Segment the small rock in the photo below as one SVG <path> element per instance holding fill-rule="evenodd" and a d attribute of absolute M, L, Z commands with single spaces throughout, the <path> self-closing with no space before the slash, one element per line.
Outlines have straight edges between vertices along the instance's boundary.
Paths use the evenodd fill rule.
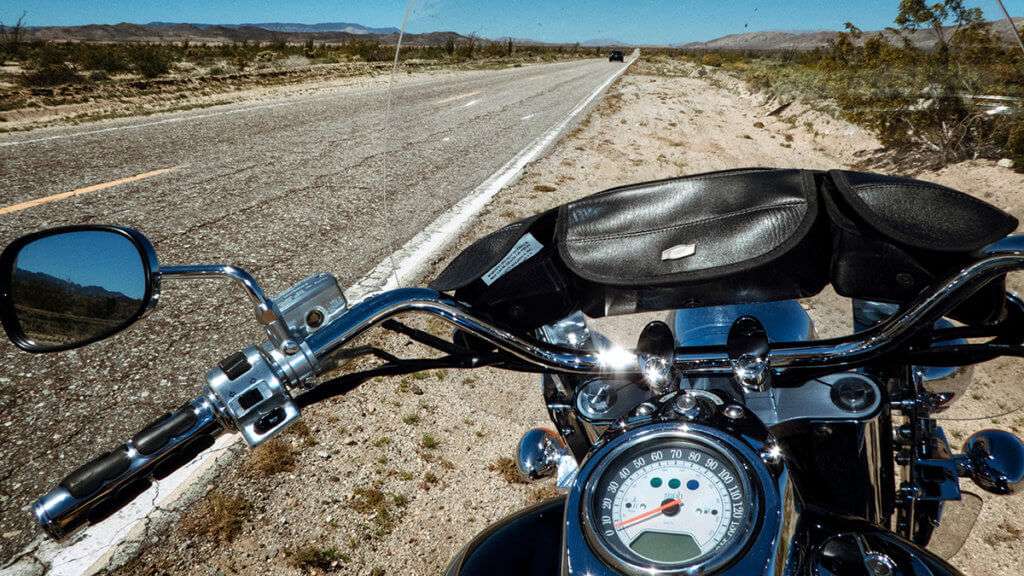
<path fill-rule="evenodd" d="M 1008 168 L 1013 168 L 1015 164 L 1014 160 L 1009 158 L 1003 158 L 998 161 L 997 164 L 999 167 Z"/>
<path fill-rule="evenodd" d="M 329 458 L 330 454 L 326 451 L 322 450 L 316 452 L 316 455 L 320 458 L 325 460 Z"/>

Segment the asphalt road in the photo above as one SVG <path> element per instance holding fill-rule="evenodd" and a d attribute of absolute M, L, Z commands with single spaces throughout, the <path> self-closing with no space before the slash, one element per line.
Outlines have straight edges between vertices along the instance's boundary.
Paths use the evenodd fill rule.
<path fill-rule="evenodd" d="M 621 66 L 600 59 L 498 70 L 403 77 L 393 93 L 394 106 L 385 130 L 385 91 L 380 87 L 341 89 L 282 100 L 224 106 L 183 113 L 0 136 L 0 244 L 43 227 L 77 223 L 114 223 L 137 227 L 153 240 L 163 264 L 230 262 L 250 269 L 271 294 L 316 271 L 330 271 L 347 287 L 568 114 Z M 0 346 L 0 524 L 0 559 L 9 558 L 35 536 L 27 505 L 78 464 L 119 443 L 151 419 L 198 393 L 206 370 L 227 354 L 263 338 L 241 291 L 226 282 L 166 282 L 158 309 L 138 326 L 110 340 L 82 350 L 52 355 L 18 353 L 6 340 Z M 384 181 L 391 192 L 391 213 L 385 210 L 381 192 Z"/>

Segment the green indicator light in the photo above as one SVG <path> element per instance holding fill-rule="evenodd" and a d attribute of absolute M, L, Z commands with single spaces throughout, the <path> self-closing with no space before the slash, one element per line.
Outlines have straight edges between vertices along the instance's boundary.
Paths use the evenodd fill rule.
<path fill-rule="evenodd" d="M 650 480 L 651 487 L 657 488 L 661 486 L 663 481 L 660 477 L 655 477 Z"/>
<path fill-rule="evenodd" d="M 670 479 L 668 483 L 670 489 L 677 489 L 679 488 L 681 484 L 680 480 L 676 479 Z"/>

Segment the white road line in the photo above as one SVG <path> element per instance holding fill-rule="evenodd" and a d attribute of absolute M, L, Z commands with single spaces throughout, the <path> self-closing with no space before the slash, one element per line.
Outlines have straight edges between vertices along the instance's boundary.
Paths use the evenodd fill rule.
<path fill-rule="evenodd" d="M 154 482 L 150 488 L 111 517 L 78 533 L 72 542 L 64 547 L 40 536 L 21 554 L 22 560 L 0 569 L 0 576 L 14 576 L 28 573 L 35 574 L 39 564 L 49 565 L 47 576 L 67 576 L 97 573 L 119 554 L 130 554 L 130 544 L 144 536 L 152 515 L 175 509 L 175 503 L 194 486 L 203 485 L 215 475 L 217 461 L 239 442 L 240 435 L 222 435 L 213 447 L 188 464 L 162 480 Z M 413 280 L 424 273 L 437 254 L 454 242 L 491 198 L 518 176 L 526 165 L 540 156 L 603 91 L 627 69 L 629 65 L 618 69 L 560 122 L 534 141 L 481 184 L 468 196 L 458 202 L 347 290 L 346 295 L 352 302 L 379 290 L 393 288 Z"/>
<path fill-rule="evenodd" d="M 350 301 L 355 301 L 373 292 L 395 288 L 408 283 L 423 275 L 433 262 L 434 256 L 456 241 L 461 233 L 472 223 L 472 218 L 503 188 L 517 178 L 525 166 L 545 152 L 581 113 L 617 79 L 623 74 L 637 58 L 633 58 L 626 66 L 619 68 L 561 121 L 531 143 L 469 194 L 450 208 L 347 291 L 346 295 Z"/>
<path fill-rule="evenodd" d="M 328 94 L 324 94 L 308 97 L 293 97 L 283 96 L 284 100 L 275 102 L 198 114 L 192 114 L 134 124 L 111 126 L 111 127 L 23 140 L 18 140 L 7 142 L 0 142 L 0 148 L 62 139 L 66 139 L 118 131 L 138 129 L 151 126 L 169 124 L 249 112 L 254 111 L 336 98 L 340 96 L 361 96 L 388 89 L 385 85 L 384 86 L 347 91 L 341 90 Z M 436 81 L 435 77 L 419 81 L 402 83 L 401 87 L 417 86 Z M 225 104 L 220 106 L 230 106 L 233 104 Z M 348 88 L 344 86 L 339 88 Z"/>
<path fill-rule="evenodd" d="M 456 95 L 434 102 L 435 105 L 443 104 L 455 101 L 461 99 L 471 97 L 480 94 L 479 90 L 472 92 Z"/>

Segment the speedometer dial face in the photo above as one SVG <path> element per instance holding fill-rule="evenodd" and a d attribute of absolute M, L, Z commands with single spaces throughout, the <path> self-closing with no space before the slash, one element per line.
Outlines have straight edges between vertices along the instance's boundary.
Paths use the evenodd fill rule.
<path fill-rule="evenodd" d="M 741 545 L 750 531 L 755 505 L 749 484 L 738 460 L 726 451 L 693 441 L 676 438 L 661 438 L 635 445 L 616 456 L 601 471 L 588 496 L 589 527 L 598 546 L 615 558 L 638 568 L 667 570 L 687 568 L 719 558 L 732 547 Z"/>

